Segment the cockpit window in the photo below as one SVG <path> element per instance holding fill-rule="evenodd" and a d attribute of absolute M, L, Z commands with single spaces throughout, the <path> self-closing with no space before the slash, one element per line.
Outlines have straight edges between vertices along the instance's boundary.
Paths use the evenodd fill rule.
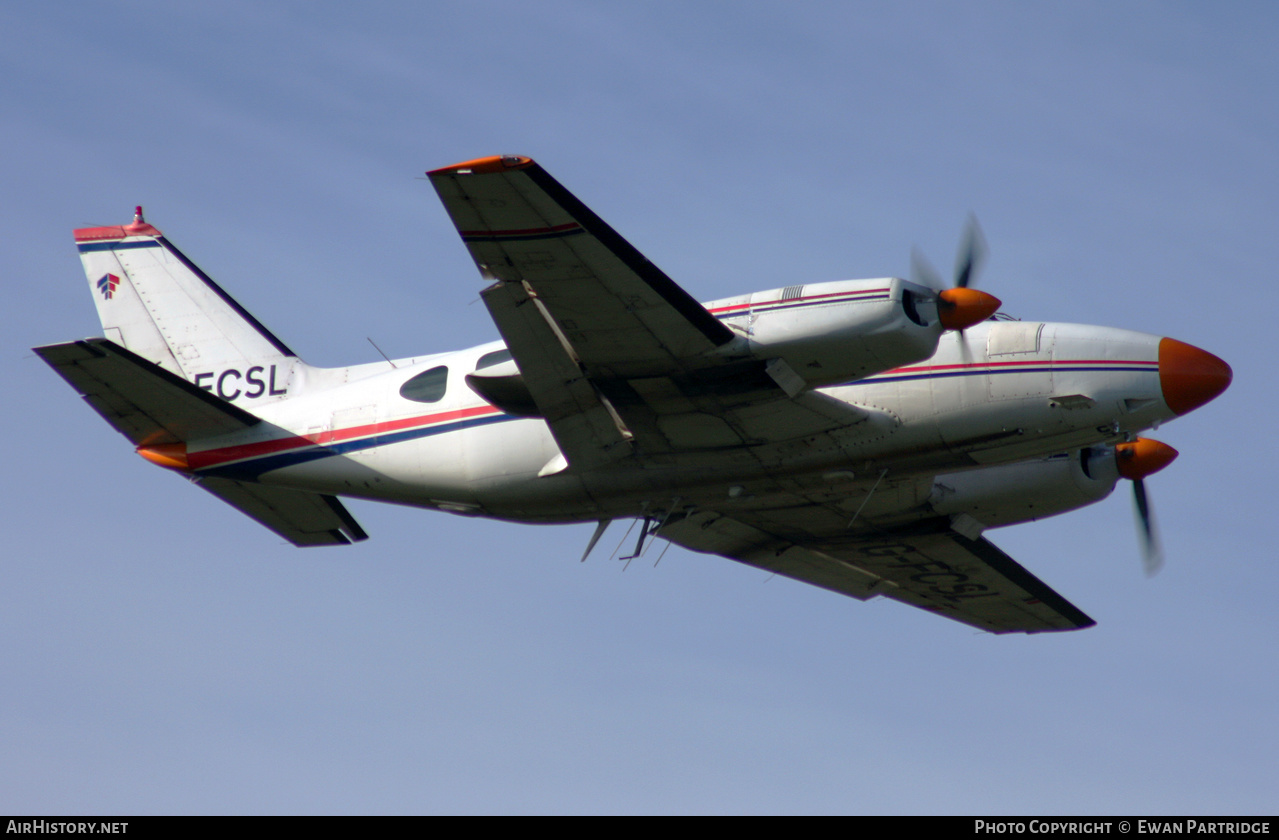
<path fill-rule="evenodd" d="M 448 370 L 446 366 L 439 366 L 426 371 L 411 378 L 404 383 L 400 389 L 400 395 L 406 399 L 419 402 L 430 403 L 439 401 L 446 394 Z"/>
<path fill-rule="evenodd" d="M 476 364 L 476 370 L 478 370 L 498 365 L 511 360 L 512 356 L 509 350 L 503 349 L 488 353 L 480 357 Z"/>

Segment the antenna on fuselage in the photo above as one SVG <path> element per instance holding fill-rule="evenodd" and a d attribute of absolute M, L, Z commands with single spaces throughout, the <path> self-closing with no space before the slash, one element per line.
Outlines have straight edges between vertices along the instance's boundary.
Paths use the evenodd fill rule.
<path fill-rule="evenodd" d="M 394 363 L 381 349 L 372 339 L 371 337 L 365 337 L 369 342 L 388 363 L 393 369 L 398 367 Z"/>
<path fill-rule="evenodd" d="M 611 517 L 599 520 L 596 528 L 581 558 L 580 562 L 585 562 L 587 558 L 609 525 L 612 521 Z"/>

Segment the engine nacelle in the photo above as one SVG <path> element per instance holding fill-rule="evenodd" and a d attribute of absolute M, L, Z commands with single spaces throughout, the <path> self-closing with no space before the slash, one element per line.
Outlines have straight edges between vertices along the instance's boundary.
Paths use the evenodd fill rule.
<path fill-rule="evenodd" d="M 807 386 L 836 385 L 932 357 L 943 329 L 938 317 L 935 292 L 894 277 L 794 286 L 756 293 L 721 307 L 712 304 L 712 312 L 726 310 L 735 313 L 724 320 L 748 334 L 751 355 L 760 360 L 782 359 Z"/>
<path fill-rule="evenodd" d="M 1112 492 L 1119 476 L 1114 449 L 1109 447 L 1091 447 L 1042 460 L 1002 465 L 981 469 L 937 476 L 929 503 L 937 513 L 945 515 L 967 514 L 985 526 L 994 527 L 1030 521 L 1070 511 L 1101 500 Z"/>

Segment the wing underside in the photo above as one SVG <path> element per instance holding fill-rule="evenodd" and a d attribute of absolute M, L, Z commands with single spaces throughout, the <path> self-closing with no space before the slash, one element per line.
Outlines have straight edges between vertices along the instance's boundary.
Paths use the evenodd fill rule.
<path fill-rule="evenodd" d="M 526 158 L 489 158 L 430 172 L 431 180 L 484 278 L 497 282 L 480 293 L 520 371 L 541 416 L 546 420 L 568 462 L 577 470 L 598 467 L 633 453 L 637 445 L 647 452 L 666 451 L 680 444 L 651 422 L 651 410 L 636 410 L 627 403 L 643 403 L 632 382 L 687 374 L 712 363 L 707 354 L 734 339 L 732 332 L 540 167 Z M 774 388 L 771 382 L 756 376 L 752 387 Z"/>
<path fill-rule="evenodd" d="M 429 172 L 431 180 L 483 276 L 504 283 L 528 283 L 578 354 L 587 372 L 596 378 L 627 377 L 681 369 L 693 358 L 733 340 L 733 333 L 537 164 L 526 158 L 490 158 Z"/>
<path fill-rule="evenodd" d="M 857 426 L 868 418 L 868 412 L 813 392 L 788 394 L 778 383 L 780 373 L 733 344 L 736 334 L 670 279 L 537 164 L 525 158 L 486 158 L 430 172 L 431 180 L 483 276 L 496 282 L 480 294 L 509 348 L 541 417 L 545 418 L 569 464 L 581 470 L 600 466 L 634 453 L 641 456 L 755 446 Z"/>
<path fill-rule="evenodd" d="M 734 331 L 713 316 L 531 159 L 493 156 L 427 173 L 484 278 L 495 282 L 481 294 L 518 367 L 538 415 L 544 417 L 570 467 L 591 470 L 633 455 L 633 460 L 673 454 L 712 470 L 740 455 L 780 488 L 798 487 L 792 464 L 798 453 L 837 450 L 844 441 L 889 433 L 898 421 L 886 413 L 863 409 L 813 390 L 786 386 L 795 373 L 742 351 Z M 891 528 L 872 536 L 848 530 L 851 513 L 800 488 L 791 505 L 767 510 L 734 509 L 729 516 L 705 509 L 662 524 L 656 533 L 693 550 L 714 553 L 859 599 L 886 596 L 995 633 L 1065 630 L 1090 626 L 1093 621 L 986 540 L 965 538 L 942 524 Z"/>
<path fill-rule="evenodd" d="M 704 511 L 662 527 L 657 534 L 685 547 L 725 557 L 862 600 L 877 596 L 887 597 L 993 633 L 1030 633 L 1082 629 L 1096 622 L 983 537 L 975 541 L 948 529 L 906 529 L 875 537 L 831 535 L 797 539 L 779 537 L 740 518 Z"/>

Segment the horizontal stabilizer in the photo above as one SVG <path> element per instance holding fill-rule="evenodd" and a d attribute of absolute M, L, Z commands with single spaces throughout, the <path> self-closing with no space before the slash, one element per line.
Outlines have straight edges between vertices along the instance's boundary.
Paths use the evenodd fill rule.
<path fill-rule="evenodd" d="M 259 424 L 259 418 L 106 339 L 101 338 L 35 348 L 35 352 L 71 384 L 98 413 L 136 445 L 175 443 L 237 431 Z M 366 539 L 367 535 L 336 497 L 298 490 L 245 483 L 223 478 L 204 478 L 195 483 L 297 546 L 340 545 Z"/>
<path fill-rule="evenodd" d="M 35 352 L 59 373 L 107 421 L 136 445 L 151 445 L 184 442 L 192 439 L 234 432 L 258 424 L 259 418 L 172 373 L 107 339 L 95 338 L 70 343 L 34 348 Z"/>
<path fill-rule="evenodd" d="M 293 489 L 246 483 L 223 478 L 205 478 L 198 481 L 198 485 L 299 547 L 346 544 L 367 539 L 367 535 L 337 498 Z"/>

